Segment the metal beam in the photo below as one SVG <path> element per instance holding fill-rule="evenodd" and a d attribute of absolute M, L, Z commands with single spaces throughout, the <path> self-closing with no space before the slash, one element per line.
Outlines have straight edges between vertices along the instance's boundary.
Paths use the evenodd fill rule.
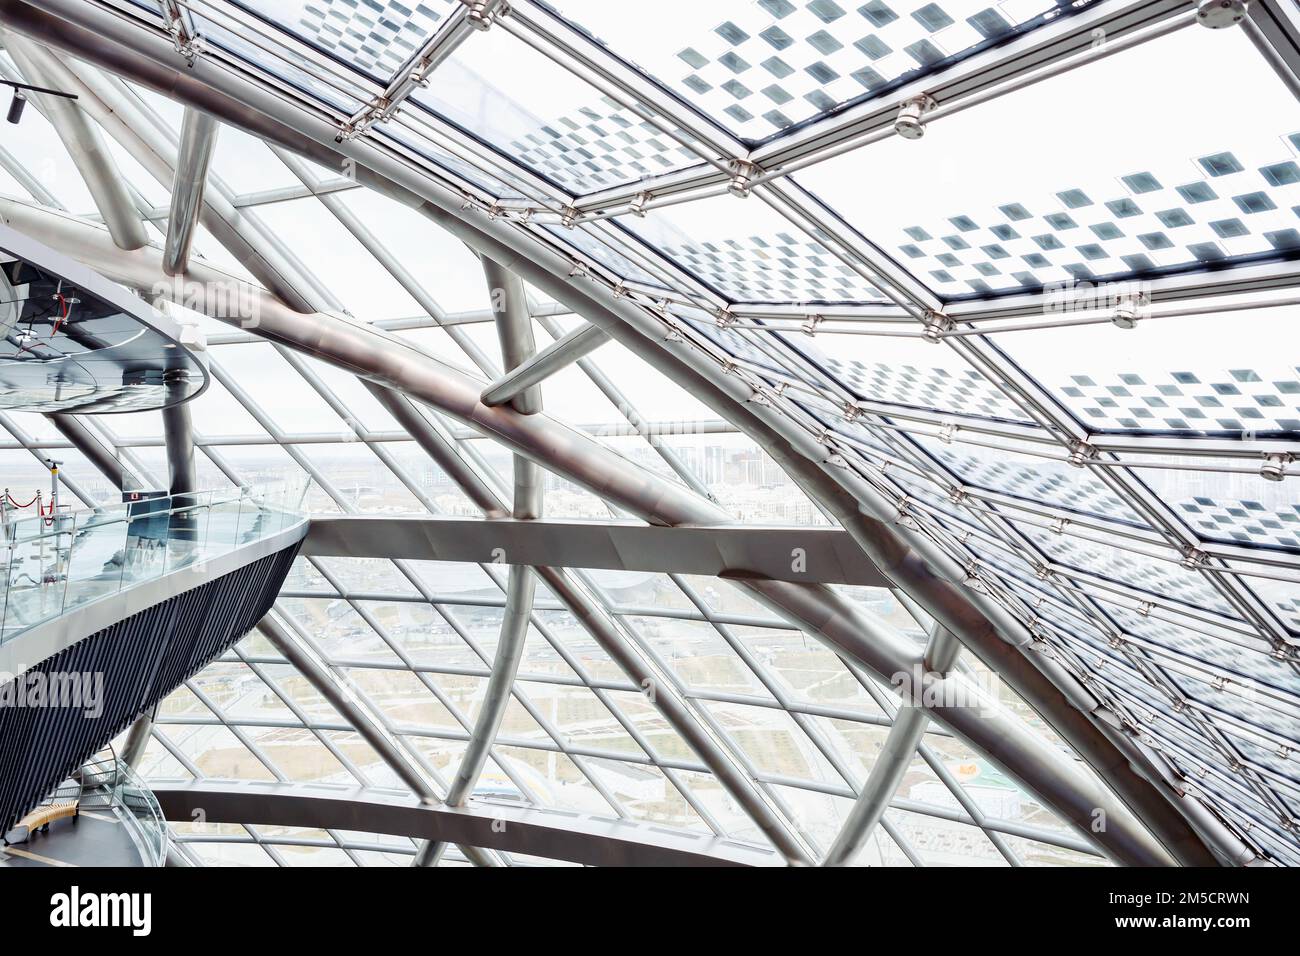
<path fill-rule="evenodd" d="M 187 108 L 183 119 L 180 145 L 174 172 L 164 258 L 164 271 L 169 275 L 182 275 L 187 267 L 193 239 L 203 207 L 208 170 L 220 127 L 211 115 Z"/>
<path fill-rule="evenodd" d="M 823 866 L 841 866 L 849 864 L 866 841 L 890 804 L 917 751 L 929 722 L 929 717 L 920 702 L 908 699 L 905 695 L 893 719 L 893 724 L 850 813 L 823 861 Z M 926 668 L 941 674 L 947 673 L 962 647 L 947 630 L 935 624 L 927 647 Z"/>
<path fill-rule="evenodd" d="M 517 276 L 490 258 L 481 257 L 502 355 L 502 367 L 507 374 L 514 372 L 535 359 L 537 353 L 531 318 L 522 282 Z M 517 391 L 511 398 L 510 406 L 522 414 L 533 414 L 542 410 L 541 389 L 535 385 Z"/>
<path fill-rule="evenodd" d="M 462 806 L 476 787 L 508 707 L 527 636 L 536 585 L 533 570 L 516 553 L 503 549 L 500 553 L 509 564 L 505 602 L 496 653 L 475 726 L 447 796 L 449 806 Z M 482 262 L 494 313 L 504 368 L 509 370 L 528 360 L 535 351 L 533 331 L 521 280 L 486 257 Z M 512 457 L 513 479 L 512 517 L 525 526 L 542 515 L 543 491 L 540 468 L 532 461 L 517 454 Z M 522 414 L 534 414 L 542 410 L 541 388 L 534 387 L 515 397 L 511 407 Z M 447 844 L 430 842 L 421 847 L 414 865 L 436 866 Z"/>
<path fill-rule="evenodd" d="M 609 340 L 608 335 L 593 325 L 584 323 L 503 375 L 484 390 L 481 397 L 484 404 L 490 406 L 503 405 L 599 347 Z"/>
<path fill-rule="evenodd" d="M 51 414 L 46 416 L 54 426 L 69 442 L 77 450 L 119 490 L 125 492 L 141 490 L 144 486 L 134 473 L 77 418 L 67 414 Z"/>
<path fill-rule="evenodd" d="M 340 682 L 334 679 L 327 666 L 312 649 L 269 613 L 257 626 L 258 630 L 358 733 L 422 804 L 438 805 L 440 798 L 434 785 L 378 722 L 373 719 L 368 709 Z"/>
<path fill-rule="evenodd" d="M 163 408 L 162 415 L 169 474 L 169 492 L 172 496 L 190 494 L 198 490 L 197 483 L 192 422 L 189 404 L 173 405 Z"/>
<path fill-rule="evenodd" d="M 78 101 L 35 93 L 35 97 L 75 165 L 117 245 L 125 249 L 139 248 L 148 241 L 147 233 L 115 160 L 107 148 L 97 127 L 91 124 Z M 15 64 L 30 84 L 56 89 L 65 89 L 57 72 L 49 69 L 50 52 L 33 41 L 6 31 L 3 36 L 4 44 Z"/>
<path fill-rule="evenodd" d="M 771 527 L 731 524 L 709 524 L 684 527 L 653 526 L 631 521 L 477 519 L 439 516 L 346 516 L 314 516 L 304 550 L 304 555 L 499 563 L 503 554 L 508 563 L 589 569 L 674 573 L 739 579 L 766 578 L 773 580 L 887 587 L 890 583 L 863 555 L 853 538 L 844 529 L 824 527 Z"/>
<path fill-rule="evenodd" d="M 173 185 L 177 163 L 177 147 L 142 115 L 102 76 L 85 67 L 75 74 L 58 58 L 49 58 L 43 65 L 57 76 L 58 87 L 78 93 L 80 107 L 138 163 L 167 189 Z M 205 189 L 199 221 L 262 286 L 271 291 L 297 312 L 310 312 L 329 306 L 326 302 L 308 299 L 301 289 L 302 284 L 274 236 L 266 234 L 259 223 L 233 206 L 218 188 Z"/>
<path fill-rule="evenodd" d="M 404 340 L 323 313 L 306 319 L 263 296 L 259 331 L 270 340 L 306 351 L 363 377 L 404 390 L 626 509 L 658 524 L 712 523 L 731 519 L 721 507 L 647 471 L 544 415 L 522 416 L 508 408 L 487 408 L 479 400 L 482 384 Z M 871 519 L 873 534 L 858 537 L 888 562 L 882 567 L 898 585 L 934 604 L 935 586 L 942 582 L 945 623 L 967 643 L 996 658 L 998 669 L 1029 702 L 1047 704 L 1055 727 L 1067 726 L 1080 749 L 1095 756 L 1115 752 L 1059 687 L 1006 640 L 956 584 L 963 572 L 927 539 L 918 538 L 911 544 L 928 552 L 910 557 L 892 524 L 897 510 L 868 485 L 860 501 L 888 519 Z M 1122 805 L 1095 787 L 1061 755 L 1053 752 L 994 702 L 975 708 L 936 704 L 934 716 L 996 762 L 1087 835 L 1095 809 L 1106 808 L 1109 825 L 1096 841 L 1121 861 L 1158 865 L 1170 859 Z M 743 585 L 794 624 L 888 679 L 911 668 L 920 654 L 906 639 L 824 586 L 746 580 Z M 475 229 L 450 212 L 424 204 L 421 212 L 479 243 L 547 293 L 562 298 L 587 318 L 602 317 L 610 334 L 623 337 L 716 404 L 720 413 L 761 433 L 773 426 L 755 417 L 762 406 L 737 402 L 735 389 L 751 395 L 749 386 L 724 378 L 729 394 L 682 363 L 684 343 L 675 343 L 678 358 L 665 349 L 651 349 L 634 327 L 651 318 L 633 306 L 601 305 L 576 286 Z M 4 203 L 8 216 L 38 219 L 51 245 L 68 249 L 125 284 L 149 283 L 161 270 L 160 257 L 150 249 L 129 254 L 107 245 L 96 226 L 15 203 Z M 810 459 L 811 450 L 793 453 L 791 475 L 827 486 L 823 494 L 846 494 Z M 235 279 L 205 265 L 191 264 L 198 290 L 229 288 Z M 937 701 L 979 697 L 976 687 L 957 686 L 934 695 Z M 215 318 L 238 322 L 215 303 L 195 303 Z M 1132 772 L 1126 760 L 1103 764 L 1112 775 Z M 1147 781 L 1127 780 L 1139 796 L 1150 792 Z M 1012 618 L 1001 625 L 1012 635 L 1024 630 Z M 936 577 L 927 562 L 943 562 L 943 577 Z M 1197 841 L 1177 815 L 1184 841 Z M 844 517 L 864 518 L 856 501 Z M 966 686 L 965 678 L 952 674 L 942 680 Z"/>
<path fill-rule="evenodd" d="M 139 769 L 139 763 L 144 755 L 151 737 L 153 725 L 153 715 L 149 713 L 140 715 L 133 723 L 127 735 L 120 758 L 125 764 L 135 770 Z"/>
<path fill-rule="evenodd" d="M 546 586 L 635 685 L 643 690 L 670 727 L 687 743 L 732 799 L 743 809 L 776 847 L 792 862 L 810 863 L 812 859 L 764 799 L 751 778 L 745 775 L 673 688 L 625 638 L 609 615 L 567 570 L 551 567 L 536 567 Z M 412 438 L 488 517 L 508 514 L 499 496 L 423 416 L 410 399 L 396 391 L 366 382 L 368 389 L 409 432 Z"/>
<path fill-rule="evenodd" d="M 153 790 L 168 821 L 192 821 L 194 811 L 202 807 L 208 822 L 370 832 L 452 843 L 595 866 L 781 866 L 782 858 L 770 849 L 717 836 L 644 823 L 504 803 L 478 804 L 463 808 L 421 805 L 400 794 L 367 789 L 337 790 L 294 784 L 251 782 L 233 786 L 213 780 L 174 785 L 156 785 Z"/>
<path fill-rule="evenodd" d="M 1240 25 L 1264 58 L 1291 92 L 1300 100 L 1300 18 L 1292 3 L 1275 0 L 1252 0 L 1247 10 L 1247 15 Z"/>

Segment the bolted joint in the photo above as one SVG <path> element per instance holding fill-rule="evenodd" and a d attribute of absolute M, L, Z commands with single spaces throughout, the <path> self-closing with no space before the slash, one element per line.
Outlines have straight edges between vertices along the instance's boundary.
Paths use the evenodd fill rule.
<path fill-rule="evenodd" d="M 714 313 L 715 324 L 718 329 L 726 329 L 734 326 L 737 322 L 737 318 L 732 312 L 729 305 L 718 309 Z"/>
<path fill-rule="evenodd" d="M 963 576 L 960 583 L 964 586 L 978 593 L 987 594 L 989 593 L 987 586 L 982 579 L 980 575 L 980 567 L 978 561 L 972 560 L 966 564 L 963 570 Z"/>
<path fill-rule="evenodd" d="M 1248 0 L 1199 0 L 1197 7 L 1196 21 L 1203 26 L 1212 29 L 1222 29 L 1236 25 L 1245 17 L 1248 5 Z"/>
<path fill-rule="evenodd" d="M 650 193 L 643 191 L 638 193 L 629 206 L 629 213 L 639 218 L 644 218 L 646 215 L 646 206 L 650 198 Z"/>
<path fill-rule="evenodd" d="M 1134 329 L 1142 315 L 1142 309 L 1144 302 L 1142 295 L 1124 295 L 1117 299 L 1111 318 L 1112 323 L 1117 327 L 1123 329 Z"/>
<path fill-rule="evenodd" d="M 755 177 L 760 171 L 756 164 L 743 160 L 733 160 L 730 164 L 732 175 L 727 188 L 731 194 L 740 198 L 748 197 Z"/>
<path fill-rule="evenodd" d="M 808 336 L 815 336 L 816 330 L 824 320 L 823 316 L 819 314 L 809 314 L 800 328 Z"/>
<path fill-rule="evenodd" d="M 894 130 L 901 137 L 912 140 L 923 138 L 925 130 L 922 115 L 934 109 L 937 104 L 933 98 L 926 94 L 922 94 L 904 101 L 900 106 L 899 112 L 894 123 Z"/>
<path fill-rule="evenodd" d="M 923 336 L 929 343 L 938 344 L 943 334 L 951 330 L 955 327 L 954 321 L 944 313 L 934 310 L 927 310 L 924 315 L 923 320 L 924 325 Z"/>
<path fill-rule="evenodd" d="M 1205 566 L 1207 561 L 1207 556 L 1205 552 L 1191 546 L 1187 546 L 1182 551 L 1181 566 L 1189 570 L 1196 570 Z"/>
<path fill-rule="evenodd" d="M 506 5 L 497 0 L 462 0 L 468 9 L 467 20 L 474 29 L 481 31 L 487 31 L 495 21 L 496 17 L 505 15 L 507 11 Z"/>
<path fill-rule="evenodd" d="M 1067 460 L 1070 465 L 1082 468 L 1091 459 L 1095 458 L 1098 453 L 1096 447 L 1084 441 L 1075 439 L 1069 443 L 1070 454 Z"/>
<path fill-rule="evenodd" d="M 1294 456 L 1288 453 L 1267 454 L 1261 468 L 1261 477 L 1268 481 L 1279 482 L 1283 481 L 1287 475 L 1287 465 L 1294 461 Z"/>

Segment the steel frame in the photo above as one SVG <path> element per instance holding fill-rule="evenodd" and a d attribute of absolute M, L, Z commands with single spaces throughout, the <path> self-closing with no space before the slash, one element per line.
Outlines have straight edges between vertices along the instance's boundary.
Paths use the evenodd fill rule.
<path fill-rule="evenodd" d="M 1099 450 L 1098 460 L 1085 466 L 1099 479 L 1140 509 L 1157 537 L 1152 541 L 1176 555 L 1188 547 L 1204 546 L 1172 513 L 1126 470 L 1126 455 L 1174 455 L 1187 453 L 1188 444 L 1130 439 L 1109 444 L 1083 430 L 1068 412 L 979 338 L 982 332 L 943 336 L 950 347 L 1009 391 L 1010 396 L 1026 410 L 1048 439 L 1063 446 L 1072 441 L 1088 442 Z M 691 121 L 686 126 L 700 142 L 719 149 L 700 157 L 715 164 L 728 156 L 732 144 L 698 117 L 681 115 L 678 104 L 665 103 L 660 91 L 645 88 L 640 76 L 626 76 L 614 67 L 607 54 L 581 36 L 568 36 L 552 21 L 555 17 L 526 0 L 522 0 L 504 21 L 518 36 L 527 33 L 540 49 L 547 42 L 562 55 L 575 54 L 574 62 L 561 58 L 560 63 L 584 75 L 597 70 L 605 82 L 619 86 L 623 93 L 649 105 L 661 122 Z M 855 237 L 844 235 L 843 225 L 826 218 L 786 183 L 766 181 L 754 191 L 801 230 L 825 230 L 837 235 L 837 254 L 868 278 L 890 288 L 900 299 L 897 319 L 937 307 L 950 308 L 884 261 L 880 253 Z M 1010 86 L 1055 59 L 1069 54 L 1071 41 L 1076 45 L 1084 26 L 1104 11 L 1126 18 L 1123 29 L 1130 30 L 1180 13 L 1184 4 L 1128 4 L 1097 7 L 1025 37 L 1004 54 L 996 58 L 1000 80 Z M 1225 549 L 1211 549 L 1211 560 L 1198 571 L 1246 623 L 1254 627 L 1275 650 L 1286 655 L 1293 639 L 1251 593 L 1247 592 L 1225 564 L 1230 552 Z M 825 158 L 836 145 L 842 146 L 852 136 L 870 137 L 870 124 L 861 117 L 846 117 L 813 125 L 786 144 L 777 139 L 767 148 L 789 150 L 790 163 L 805 158 Z M 1089 576 L 1050 561 L 1004 516 L 1007 508 L 1022 507 L 986 496 L 988 507 L 974 519 L 1017 553 L 1030 556 L 1032 563 L 1047 568 L 1049 579 L 1066 574 L 1081 582 Z M 1172 301 L 1193 293 L 1207 298 L 1206 303 L 1239 287 L 1243 277 L 1221 272 L 1213 280 L 1199 277 L 1162 284 L 1160 295 Z M 892 451 L 885 464 L 895 461 L 933 474 L 935 463 L 902 434 L 886 437 Z M 1065 603 L 1076 608 L 1082 618 L 1107 626 L 1106 599 L 1093 592 L 1080 602 L 1071 592 L 1064 592 Z M 1250 448 L 1238 443 L 1206 441 L 1197 445 L 1197 453 L 1249 458 L 1275 446 L 1265 443 Z M 963 554 L 962 546 L 943 526 L 943 518 L 936 514 L 916 518 L 923 529 L 945 543 L 953 553 Z M 855 449 L 831 437 L 831 445 L 837 454 L 870 472 L 882 475 L 886 472 Z M 799 368 L 804 360 L 778 339 L 764 347 L 788 368 Z M 675 285 L 692 290 L 693 282 L 665 260 L 653 262 L 656 273 L 672 276 Z M 616 291 L 624 285 L 612 274 L 608 279 L 581 254 L 572 260 Z M 797 417 L 817 420 L 779 395 L 774 403 Z M 954 313 L 975 321 L 979 318 L 969 303 L 953 304 Z M 707 303 L 715 307 L 733 306 L 735 317 L 746 318 L 745 305 L 715 301 Z M 555 193 L 541 209 L 554 210 L 557 202 L 570 202 L 575 198 Z M 718 351 L 698 338 L 691 343 L 705 354 Z M 1297 564 L 1279 556 L 1276 565 L 1294 569 Z M 507 168 L 510 176 L 528 179 L 524 171 Z M 959 83 L 962 74 L 945 74 L 944 79 Z M 1294 281 L 1294 276 L 1277 276 L 1268 281 Z M 1229 744 L 1224 755 L 1240 762 Z M 733 359 L 720 359 L 719 365 L 735 367 Z M 658 261 L 658 256 L 641 249 L 637 253 Z M 448 174 L 443 169 L 434 175 L 445 182 Z M 1158 600 L 1152 602 L 1176 611 L 1172 604 Z M 694 289 L 689 296 L 706 295 L 706 290 Z M 957 491 L 967 494 L 973 492 L 954 483 Z M 972 97 L 990 94 L 967 90 Z M 1075 667 L 1076 673 L 1086 674 L 1086 668 Z M 827 402 L 833 408 L 840 395 Z M 994 301 L 992 309 L 1007 308 Z M 1028 309 L 1028 298 L 1019 308 Z M 936 424 L 950 424 L 936 418 Z"/>

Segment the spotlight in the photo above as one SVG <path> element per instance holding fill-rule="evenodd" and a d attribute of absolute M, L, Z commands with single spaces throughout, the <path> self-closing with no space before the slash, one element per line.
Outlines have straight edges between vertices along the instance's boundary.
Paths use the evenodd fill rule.
<path fill-rule="evenodd" d="M 15 88 L 7 116 L 8 123 L 18 124 L 22 117 L 27 102 L 27 98 L 24 92 Z"/>
<path fill-rule="evenodd" d="M 22 117 L 28 97 L 27 91 L 35 92 L 50 96 L 54 96 L 72 100 L 78 99 L 77 95 L 57 90 L 5 80 L 0 80 L 0 84 L 6 85 L 14 89 L 13 95 L 7 115 L 8 122 L 18 124 Z"/>

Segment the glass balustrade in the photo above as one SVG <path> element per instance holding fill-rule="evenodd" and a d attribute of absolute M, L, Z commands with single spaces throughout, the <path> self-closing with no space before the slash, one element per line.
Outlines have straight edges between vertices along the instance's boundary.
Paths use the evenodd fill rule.
<path fill-rule="evenodd" d="M 130 587 L 188 568 L 201 570 L 205 562 L 282 531 L 304 520 L 300 512 L 306 484 L 298 482 L 266 487 L 241 488 L 148 498 L 81 512 L 19 517 L 21 511 L 0 510 L 0 580 L 1 642 L 82 605 Z"/>

